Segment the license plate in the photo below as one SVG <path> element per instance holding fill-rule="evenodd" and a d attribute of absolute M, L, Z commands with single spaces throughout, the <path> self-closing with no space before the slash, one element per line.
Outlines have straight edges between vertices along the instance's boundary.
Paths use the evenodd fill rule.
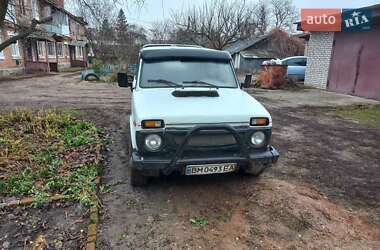
<path fill-rule="evenodd" d="M 224 173 L 233 172 L 236 170 L 237 164 L 235 163 L 223 163 L 221 164 L 215 164 L 195 165 L 190 165 L 186 166 L 186 175 L 204 175 L 213 174 Z"/>

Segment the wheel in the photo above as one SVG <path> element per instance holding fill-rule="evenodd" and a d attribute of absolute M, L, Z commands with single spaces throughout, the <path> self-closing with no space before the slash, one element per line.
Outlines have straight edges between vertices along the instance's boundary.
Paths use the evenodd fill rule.
<path fill-rule="evenodd" d="M 128 154 L 130 158 L 129 165 L 129 169 L 131 181 L 131 185 L 135 187 L 142 186 L 144 186 L 148 184 L 148 179 L 149 177 L 143 175 L 139 170 L 135 168 L 132 159 L 132 153 L 133 149 L 131 139 L 129 142 L 129 150 Z"/>
<path fill-rule="evenodd" d="M 248 175 L 257 176 L 257 177 L 261 175 L 268 166 L 267 164 L 257 164 L 250 162 L 247 167 L 244 169 L 244 173 Z"/>
<path fill-rule="evenodd" d="M 87 76 L 86 74 L 85 80 L 88 81 L 94 81 L 99 80 L 99 77 L 97 75 L 93 74 L 88 74 Z"/>
<path fill-rule="evenodd" d="M 135 187 L 139 186 L 143 186 L 147 185 L 148 181 L 148 177 L 143 175 L 140 170 L 135 169 L 131 164 L 130 169 L 130 171 L 131 185 Z"/>

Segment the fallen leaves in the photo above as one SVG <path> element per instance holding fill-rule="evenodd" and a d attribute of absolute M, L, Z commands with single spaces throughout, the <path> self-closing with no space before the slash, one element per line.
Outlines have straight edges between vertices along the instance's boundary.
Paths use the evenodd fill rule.
<path fill-rule="evenodd" d="M 35 240 L 33 241 L 32 248 L 34 250 L 41 250 L 45 249 L 48 245 L 48 244 L 44 236 L 40 234 L 39 234 Z"/>
<path fill-rule="evenodd" d="M 33 197 L 37 204 L 33 204 L 38 207 L 48 200 L 49 196 L 60 194 L 81 202 L 86 205 L 90 204 L 89 194 L 94 188 L 93 180 L 102 168 L 98 167 L 101 157 L 100 151 L 105 142 L 102 132 L 90 122 L 78 120 L 67 113 L 58 113 L 51 111 L 32 112 L 28 111 L 16 111 L 6 114 L 0 115 L 0 197 Z"/>

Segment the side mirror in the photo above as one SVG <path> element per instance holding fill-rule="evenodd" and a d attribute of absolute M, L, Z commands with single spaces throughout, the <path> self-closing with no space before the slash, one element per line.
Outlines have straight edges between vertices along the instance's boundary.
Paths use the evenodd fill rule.
<path fill-rule="evenodd" d="M 241 87 L 244 88 L 249 88 L 251 84 L 252 80 L 252 74 L 247 74 L 245 77 L 244 81 L 245 82 L 241 83 Z"/>
<path fill-rule="evenodd" d="M 117 80 L 119 87 L 131 87 L 132 89 L 133 85 L 133 76 L 129 75 L 128 75 L 125 73 L 120 73 L 120 71 L 117 75 Z"/>

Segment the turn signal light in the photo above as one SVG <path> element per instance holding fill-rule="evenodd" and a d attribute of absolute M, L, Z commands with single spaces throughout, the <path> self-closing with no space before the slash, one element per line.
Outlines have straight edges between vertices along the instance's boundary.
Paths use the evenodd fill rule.
<path fill-rule="evenodd" d="M 250 123 L 251 126 L 265 126 L 269 125 L 269 119 L 267 118 L 260 117 L 258 118 L 251 118 Z"/>
<path fill-rule="evenodd" d="M 162 120 L 143 120 L 142 123 L 142 128 L 160 128 L 164 127 L 164 121 Z"/>

